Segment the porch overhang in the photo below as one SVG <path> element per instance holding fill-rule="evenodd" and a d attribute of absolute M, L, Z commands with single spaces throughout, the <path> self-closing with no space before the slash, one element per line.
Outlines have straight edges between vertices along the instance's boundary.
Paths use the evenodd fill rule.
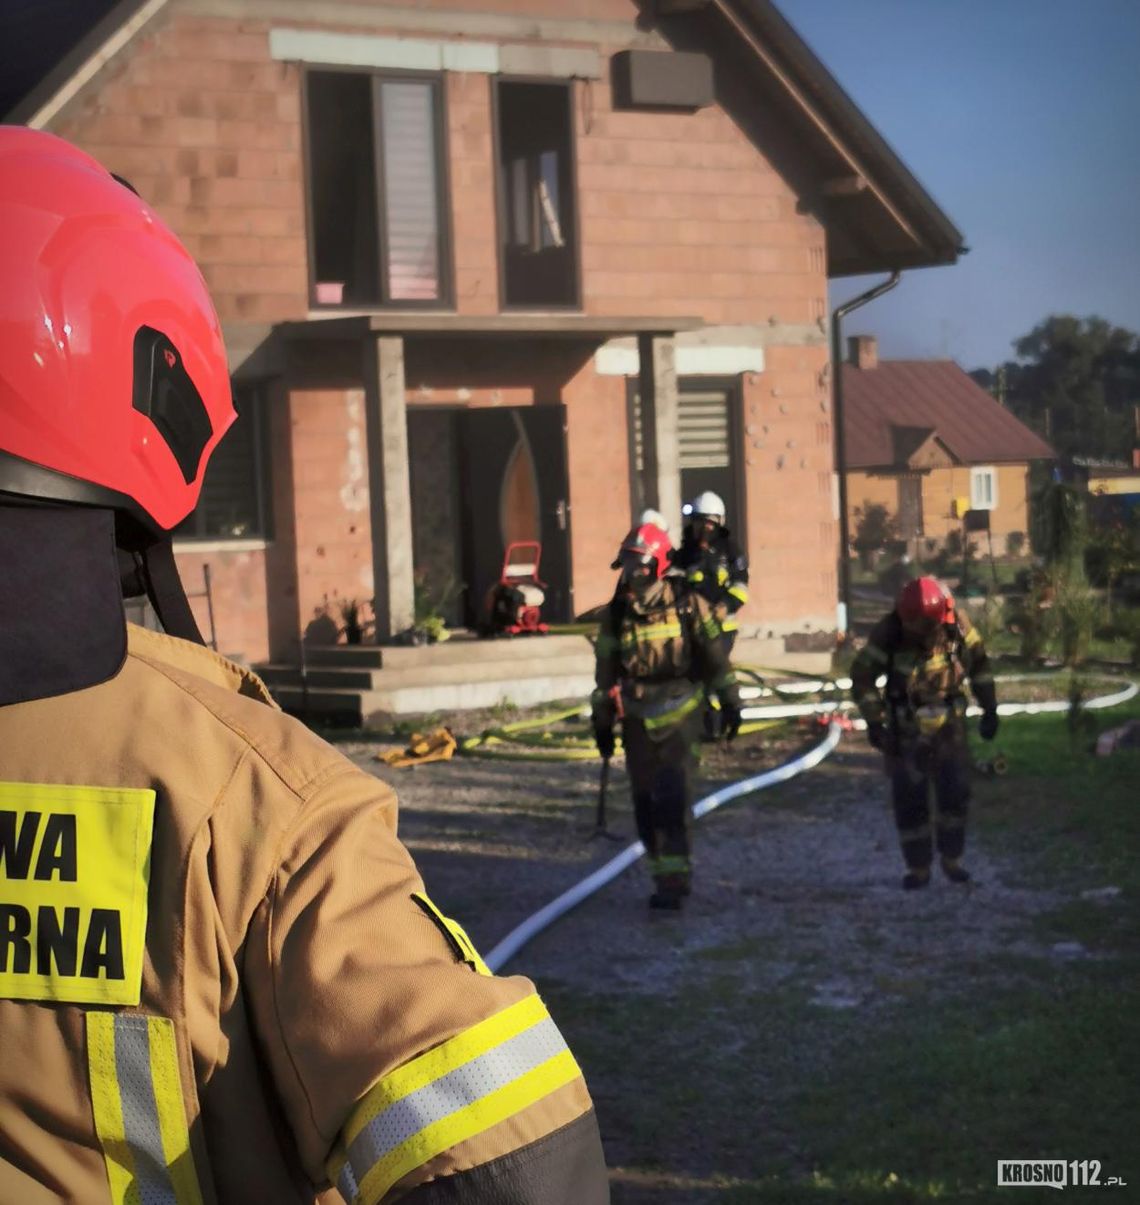
<path fill-rule="evenodd" d="M 350 340 L 383 335 L 411 337 L 422 336 L 467 338 L 563 338 L 602 342 L 621 336 L 638 335 L 666 336 L 703 327 L 704 320 L 691 316 L 601 316 L 559 313 L 513 313 L 469 316 L 431 311 L 404 311 L 328 316 L 311 316 L 306 319 L 281 323 L 275 328 L 288 343 L 315 340 Z"/>

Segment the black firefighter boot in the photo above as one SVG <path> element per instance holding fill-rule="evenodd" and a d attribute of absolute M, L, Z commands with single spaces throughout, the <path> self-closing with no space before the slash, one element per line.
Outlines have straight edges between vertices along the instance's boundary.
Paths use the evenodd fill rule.
<path fill-rule="evenodd" d="M 649 899 L 649 908 L 673 911 L 680 911 L 687 891 L 687 886 L 686 876 L 678 874 L 668 874 L 654 877 L 655 890 Z"/>

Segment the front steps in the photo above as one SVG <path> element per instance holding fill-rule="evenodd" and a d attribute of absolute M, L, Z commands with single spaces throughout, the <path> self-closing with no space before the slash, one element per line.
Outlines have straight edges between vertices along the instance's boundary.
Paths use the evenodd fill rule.
<path fill-rule="evenodd" d="M 328 645 L 307 647 L 304 676 L 299 665 L 265 664 L 254 666 L 284 710 L 310 719 L 361 727 L 382 726 L 394 715 L 471 710 L 511 704 L 522 707 L 566 699 L 587 699 L 594 686 L 594 655 L 592 643 L 585 636 L 551 635 L 480 640 L 465 632 L 441 644 L 421 646 Z M 831 658 L 826 654 L 786 654 L 783 639 L 740 639 L 734 654 L 735 663 L 824 673 Z"/>

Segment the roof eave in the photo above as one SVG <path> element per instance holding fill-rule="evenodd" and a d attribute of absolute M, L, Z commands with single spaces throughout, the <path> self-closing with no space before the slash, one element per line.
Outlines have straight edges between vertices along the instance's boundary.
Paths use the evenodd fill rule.
<path fill-rule="evenodd" d="M 865 254 L 840 258 L 829 264 L 829 275 L 842 276 L 897 269 L 952 265 L 967 249 L 964 236 L 770 0 L 716 0 L 725 7 L 733 9 L 747 22 L 777 59 L 794 87 L 790 97 L 838 141 L 891 211 L 898 215 L 914 241 L 910 247 L 881 251 L 868 247 Z M 842 207 L 847 198 L 832 202 L 823 220 L 843 224 Z"/>

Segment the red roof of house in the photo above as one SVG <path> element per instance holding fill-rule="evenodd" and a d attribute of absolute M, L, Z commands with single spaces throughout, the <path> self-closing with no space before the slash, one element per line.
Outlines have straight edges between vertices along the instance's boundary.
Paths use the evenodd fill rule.
<path fill-rule="evenodd" d="M 841 366 L 844 401 L 847 468 L 854 469 L 904 467 L 907 448 L 916 448 L 932 434 L 954 459 L 964 464 L 984 464 L 1054 458 L 1053 449 L 981 388 L 953 361 L 879 361 L 876 368 L 860 369 L 847 362 Z"/>

